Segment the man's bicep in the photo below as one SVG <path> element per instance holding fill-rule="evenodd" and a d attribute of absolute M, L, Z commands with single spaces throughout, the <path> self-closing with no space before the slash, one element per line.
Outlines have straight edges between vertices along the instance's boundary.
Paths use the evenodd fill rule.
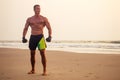
<path fill-rule="evenodd" d="M 25 28 L 28 28 L 29 27 L 29 23 L 26 23 L 25 26 Z"/>
<path fill-rule="evenodd" d="M 50 28 L 50 24 L 47 18 L 45 19 L 46 27 L 49 29 Z"/>
<path fill-rule="evenodd" d="M 26 30 L 28 28 L 30 24 L 29 23 L 29 19 L 27 19 L 25 25 Z"/>
<path fill-rule="evenodd" d="M 48 20 L 47 19 L 46 17 L 46 26 L 48 30 L 49 36 L 51 36 L 52 32 L 51 26 Z"/>

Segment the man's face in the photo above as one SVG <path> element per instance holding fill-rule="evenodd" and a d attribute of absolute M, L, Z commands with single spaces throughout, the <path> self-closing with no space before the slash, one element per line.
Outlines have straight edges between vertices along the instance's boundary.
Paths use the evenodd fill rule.
<path fill-rule="evenodd" d="M 40 6 L 36 6 L 34 9 L 35 14 L 40 14 Z"/>

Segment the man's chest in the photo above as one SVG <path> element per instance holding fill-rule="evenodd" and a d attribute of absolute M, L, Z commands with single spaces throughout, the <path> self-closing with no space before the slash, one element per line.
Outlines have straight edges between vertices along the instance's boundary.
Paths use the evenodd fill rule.
<path fill-rule="evenodd" d="M 29 21 L 30 25 L 45 25 L 45 23 L 44 19 L 40 18 L 42 19 L 32 19 Z"/>

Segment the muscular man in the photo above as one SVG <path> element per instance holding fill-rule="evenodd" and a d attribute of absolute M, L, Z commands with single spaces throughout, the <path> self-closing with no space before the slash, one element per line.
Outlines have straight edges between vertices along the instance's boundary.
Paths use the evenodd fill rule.
<path fill-rule="evenodd" d="M 29 46 L 31 57 L 30 59 L 32 68 L 30 72 L 27 73 L 30 74 L 34 74 L 35 72 L 35 52 L 37 46 L 39 50 L 41 55 L 41 59 L 43 67 L 43 74 L 41 75 L 46 75 L 46 59 L 45 52 L 46 44 L 44 39 L 43 30 L 45 26 L 47 27 L 49 36 L 46 40 L 46 41 L 50 42 L 51 40 L 51 36 L 52 32 L 50 24 L 47 18 L 41 15 L 40 14 L 40 6 L 38 5 L 34 5 L 34 11 L 35 15 L 34 16 L 30 17 L 26 20 L 26 22 L 23 32 L 23 37 L 22 42 L 25 43 L 27 42 L 27 38 L 26 40 L 25 38 L 29 25 L 31 28 L 31 34 L 29 42 Z"/>

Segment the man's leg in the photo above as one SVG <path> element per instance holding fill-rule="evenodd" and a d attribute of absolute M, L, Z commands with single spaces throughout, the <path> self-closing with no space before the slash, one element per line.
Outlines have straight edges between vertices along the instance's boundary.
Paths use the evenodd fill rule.
<path fill-rule="evenodd" d="M 41 75 L 45 76 L 46 74 L 46 59 L 45 52 L 45 48 L 44 50 L 40 50 L 41 58 L 42 63 L 43 67 L 43 74 Z"/>
<path fill-rule="evenodd" d="M 32 70 L 29 72 L 27 73 L 30 74 L 34 74 L 35 72 L 35 50 L 31 50 L 30 52 L 31 56 L 30 58 Z"/>

